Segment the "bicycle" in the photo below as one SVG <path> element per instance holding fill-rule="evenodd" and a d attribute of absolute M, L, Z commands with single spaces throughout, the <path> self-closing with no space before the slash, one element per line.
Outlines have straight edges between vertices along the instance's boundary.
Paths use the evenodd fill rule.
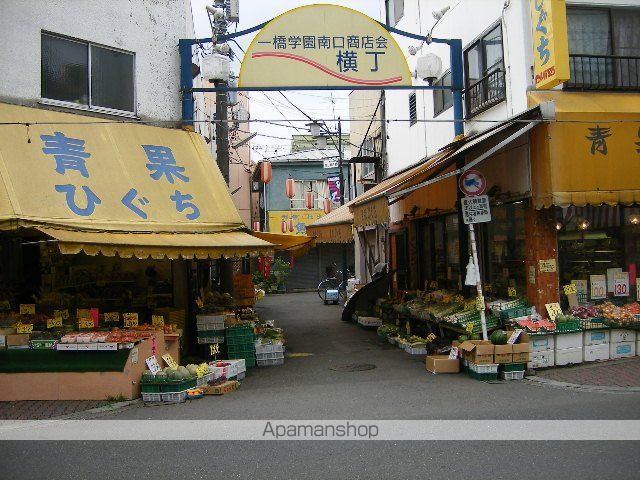
<path fill-rule="evenodd" d="M 334 304 L 338 304 L 341 299 L 344 304 L 347 297 L 347 285 L 343 275 L 343 272 L 339 270 L 335 270 L 335 265 L 326 269 L 328 277 L 323 280 L 318 284 L 317 291 L 318 295 L 325 305 L 329 304 L 330 301 Z M 327 290 L 338 290 L 338 300 L 327 300 Z M 347 270 L 347 275 L 349 274 L 349 270 Z"/>

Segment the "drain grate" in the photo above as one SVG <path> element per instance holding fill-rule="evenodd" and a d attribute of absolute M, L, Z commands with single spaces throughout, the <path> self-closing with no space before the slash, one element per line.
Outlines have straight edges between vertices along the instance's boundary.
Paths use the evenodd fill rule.
<path fill-rule="evenodd" d="M 329 367 L 329 369 L 334 371 L 341 372 L 355 372 L 371 370 L 376 368 L 376 365 L 370 364 L 358 363 L 360 364 L 350 364 L 340 365 Z"/>

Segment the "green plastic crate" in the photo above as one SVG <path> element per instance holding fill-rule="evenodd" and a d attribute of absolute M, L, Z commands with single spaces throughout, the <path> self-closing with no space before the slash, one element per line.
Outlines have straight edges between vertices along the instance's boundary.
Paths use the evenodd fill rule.
<path fill-rule="evenodd" d="M 197 380 L 194 376 L 194 378 L 178 381 L 168 382 L 160 384 L 160 389 L 161 393 L 171 393 L 180 392 L 191 388 L 195 388 L 197 384 Z"/>
<path fill-rule="evenodd" d="M 225 329 L 220 329 L 222 330 L 201 330 L 197 331 L 197 336 L 200 337 L 224 337 L 225 335 Z"/>
<path fill-rule="evenodd" d="M 161 391 L 161 384 L 159 383 L 141 383 L 141 393 L 160 393 Z"/>
<path fill-rule="evenodd" d="M 252 358 L 245 358 L 245 366 L 248 368 L 252 368 L 256 366 L 256 358 L 254 357 Z"/>
<path fill-rule="evenodd" d="M 509 372 L 526 370 L 526 363 L 508 363 L 506 364 L 500 364 L 499 367 L 499 371 Z"/>
<path fill-rule="evenodd" d="M 227 352 L 232 353 L 230 352 L 239 353 L 254 353 L 255 351 L 255 345 L 254 343 L 242 344 L 231 344 L 227 343 Z"/>
<path fill-rule="evenodd" d="M 581 322 L 578 318 L 578 320 L 568 322 L 558 323 L 556 325 L 556 332 L 560 333 L 565 332 L 576 332 L 582 330 Z"/>
<path fill-rule="evenodd" d="M 482 381 L 486 381 L 497 380 L 498 378 L 498 373 L 479 373 L 475 372 L 470 369 L 467 372 L 470 377 L 477 380 Z"/>
<path fill-rule="evenodd" d="M 510 319 L 531 315 L 531 307 L 522 306 L 514 308 L 503 310 L 499 312 L 499 316 L 500 320 L 505 321 Z"/>
<path fill-rule="evenodd" d="M 250 334 L 226 337 L 226 341 L 227 345 L 232 347 L 235 346 L 252 345 L 255 340 L 253 333 Z"/>
<path fill-rule="evenodd" d="M 230 327 L 225 330 L 227 338 L 234 337 L 243 336 L 251 334 L 252 336 L 253 332 L 253 327 L 251 326 L 241 326 L 239 327 Z"/>

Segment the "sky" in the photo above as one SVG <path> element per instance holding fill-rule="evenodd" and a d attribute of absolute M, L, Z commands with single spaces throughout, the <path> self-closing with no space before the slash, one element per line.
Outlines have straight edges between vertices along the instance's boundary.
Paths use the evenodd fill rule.
<path fill-rule="evenodd" d="M 267 21 L 282 13 L 298 6 L 319 3 L 337 4 L 360 11 L 377 20 L 383 19 L 382 1 L 376 0 L 240 0 L 240 20 L 236 30 L 243 30 Z M 322 91 L 284 92 L 287 98 L 312 118 L 348 118 L 348 91 L 341 90 L 332 92 Z M 252 160 L 257 161 L 262 158 L 289 153 L 291 134 L 308 134 L 303 122 L 292 122 L 299 130 L 260 123 L 250 123 L 250 130 L 259 134 L 251 141 L 252 149 Z M 281 123 L 288 125 L 286 119 L 307 119 L 299 112 L 278 92 L 250 92 L 250 113 L 252 119 L 281 119 Z M 212 4 L 213 0 L 191 0 L 195 31 L 198 38 L 211 37 L 211 29 L 205 8 L 207 4 Z M 237 40 L 245 51 L 256 33 L 252 33 Z M 232 68 L 237 76 L 240 65 L 236 60 Z M 243 54 L 232 42 L 230 45 L 238 56 Z M 343 121 L 343 130 L 348 132 L 349 124 Z M 338 129 L 335 123 L 328 126 L 333 130 Z M 235 25 L 231 25 L 231 31 L 235 30 Z"/>

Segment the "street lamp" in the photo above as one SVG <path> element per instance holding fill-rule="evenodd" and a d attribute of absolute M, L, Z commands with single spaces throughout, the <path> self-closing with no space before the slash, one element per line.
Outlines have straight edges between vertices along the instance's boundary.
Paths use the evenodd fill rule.
<path fill-rule="evenodd" d="M 305 125 L 310 128 L 309 129 L 312 137 L 318 137 L 320 134 L 321 127 L 320 123 L 316 121 L 312 121 L 311 123 Z"/>
<path fill-rule="evenodd" d="M 430 86 L 438 78 L 439 78 L 442 72 L 442 61 L 440 57 L 432 53 L 431 53 L 418 57 L 416 63 L 416 72 L 415 70 L 416 77 L 425 80 Z"/>

